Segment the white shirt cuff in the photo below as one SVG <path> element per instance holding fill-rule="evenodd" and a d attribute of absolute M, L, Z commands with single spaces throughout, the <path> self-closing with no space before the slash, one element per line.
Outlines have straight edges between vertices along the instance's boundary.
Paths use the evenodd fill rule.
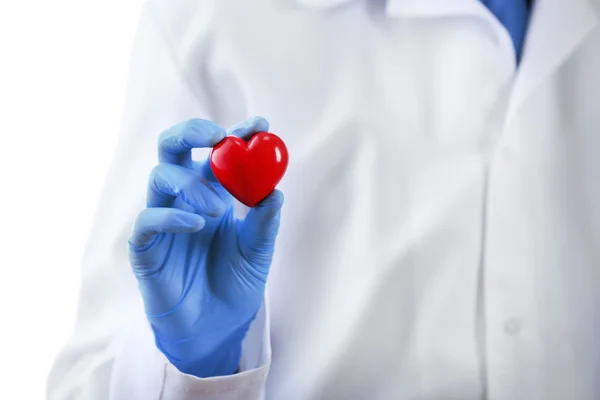
<path fill-rule="evenodd" d="M 242 346 L 242 356 L 240 364 L 240 370 L 237 374 L 210 378 L 200 378 L 180 372 L 177 368 L 170 364 L 166 358 L 156 347 L 152 332 L 145 319 L 134 324 L 121 345 L 114 367 L 111 382 L 111 400 L 149 399 L 166 400 L 239 400 L 260 400 L 264 398 L 264 390 L 271 359 L 268 306 L 263 305 L 252 323 Z"/>

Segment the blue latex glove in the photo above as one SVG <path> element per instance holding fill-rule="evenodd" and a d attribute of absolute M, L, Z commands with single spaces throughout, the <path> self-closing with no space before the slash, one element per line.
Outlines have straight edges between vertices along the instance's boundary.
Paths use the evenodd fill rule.
<path fill-rule="evenodd" d="M 226 136 L 226 131 L 209 121 L 196 119 L 175 126 L 161 135 L 159 147 L 159 163 L 152 172 L 149 183 L 146 209 L 139 214 L 129 241 L 130 249 L 130 261 L 142 295 L 147 316 L 153 329 L 157 346 L 180 371 L 199 377 L 206 377 L 231 374 L 235 372 L 240 361 L 242 340 L 262 303 L 266 281 L 274 250 L 283 199 L 282 193 L 276 190 L 257 206 L 251 209 L 244 220 L 235 219 L 233 212 L 233 199 L 214 178 L 208 161 L 198 162 L 191 159 L 191 148 L 212 147 Z M 234 128 L 229 134 L 246 137 L 256 132 L 269 130 L 268 122 L 261 117 L 250 119 Z"/>

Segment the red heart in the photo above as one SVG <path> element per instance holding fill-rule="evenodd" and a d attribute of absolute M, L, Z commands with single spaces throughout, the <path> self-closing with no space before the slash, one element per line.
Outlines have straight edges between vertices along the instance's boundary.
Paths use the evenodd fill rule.
<path fill-rule="evenodd" d="M 248 142 L 238 137 L 228 136 L 214 147 L 210 156 L 210 166 L 215 176 L 222 186 L 238 200 L 249 207 L 253 207 L 270 194 L 282 178 L 288 165 L 288 153 L 285 144 L 277 135 L 266 132 L 260 132 L 253 135 Z"/>

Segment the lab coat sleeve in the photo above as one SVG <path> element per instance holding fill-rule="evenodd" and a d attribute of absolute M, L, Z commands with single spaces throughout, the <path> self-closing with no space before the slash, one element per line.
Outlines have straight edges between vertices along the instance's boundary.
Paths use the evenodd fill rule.
<path fill-rule="evenodd" d="M 176 49 L 160 24 L 168 12 L 157 15 L 155 5 L 176 4 L 176 2 L 166 2 L 148 2 L 143 9 L 133 49 L 128 92 L 123 123 L 123 130 L 105 185 L 93 227 L 84 256 L 80 300 L 74 333 L 58 356 L 48 377 L 47 390 L 48 400 L 198 400 L 261 399 L 270 361 L 269 323 L 265 304 L 261 309 L 244 342 L 240 373 L 231 376 L 201 379 L 181 373 L 158 351 L 143 311 L 143 304 L 128 262 L 127 240 L 136 216 L 145 206 L 145 196 L 149 173 L 157 161 L 157 138 L 161 131 L 180 121 L 196 117 L 211 119 L 210 97 L 190 71 L 201 71 L 201 66 L 178 62 L 178 54 L 187 43 L 183 39 Z M 188 50 L 201 57 L 202 36 L 188 41 Z M 196 36 L 207 33 L 196 27 Z M 90 147 L 84 151 L 95 151 Z"/>

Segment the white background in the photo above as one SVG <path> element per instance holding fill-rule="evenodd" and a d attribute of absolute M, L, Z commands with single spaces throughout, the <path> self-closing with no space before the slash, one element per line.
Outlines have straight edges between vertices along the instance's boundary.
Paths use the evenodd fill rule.
<path fill-rule="evenodd" d="M 32 400 L 45 398 L 45 380 L 54 358 L 72 331 L 78 296 L 81 259 L 103 184 L 118 136 L 126 83 L 130 50 L 142 0 L 42 0 L 16 1 L 0 0 L 0 399 Z"/>

